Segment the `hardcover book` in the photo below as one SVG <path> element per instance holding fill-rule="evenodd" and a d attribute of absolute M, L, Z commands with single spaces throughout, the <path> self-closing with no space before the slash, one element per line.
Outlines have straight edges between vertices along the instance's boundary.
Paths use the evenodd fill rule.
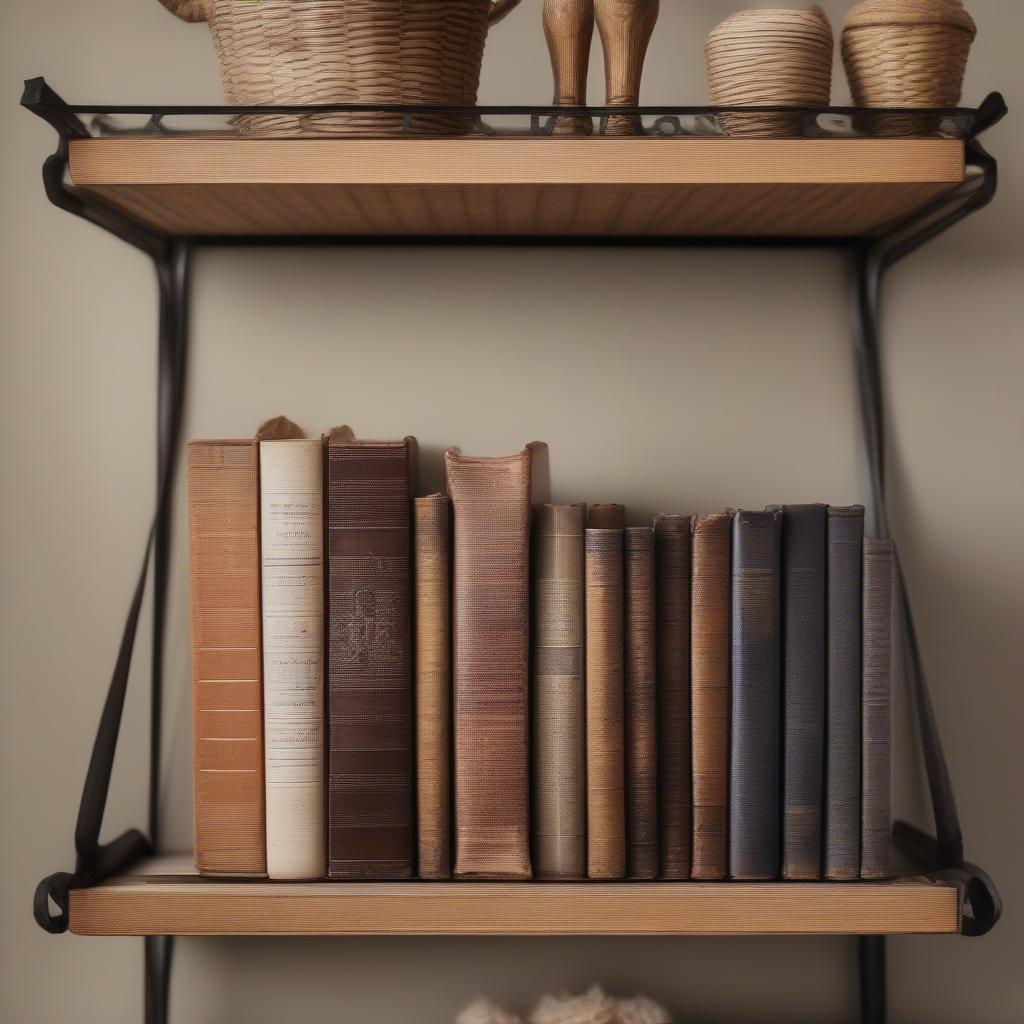
<path fill-rule="evenodd" d="M 731 617 L 731 548 L 732 516 L 726 512 L 695 517 L 692 543 L 691 700 L 693 777 L 693 830 L 692 877 L 701 880 L 719 880 L 728 877 L 728 820 Z"/>
<path fill-rule="evenodd" d="M 782 876 L 790 880 L 815 880 L 821 878 L 821 852 L 826 670 L 826 582 L 827 508 L 823 505 L 790 505 L 782 510 L 782 608 L 783 776 Z"/>
<path fill-rule="evenodd" d="M 862 563 L 864 532 L 864 508 L 830 508 L 828 514 L 826 743 L 823 836 L 823 875 L 828 880 L 853 880 L 860 876 L 862 663 Z"/>
<path fill-rule="evenodd" d="M 451 668 L 451 622 L 450 611 L 451 553 L 451 522 L 449 501 L 446 495 L 436 494 L 414 500 L 415 600 L 415 675 L 418 861 L 420 877 L 428 879 L 448 879 L 451 873 Z"/>
<path fill-rule="evenodd" d="M 411 532 L 410 439 L 392 441 L 331 440 L 326 441 L 327 457 L 329 584 L 329 764 L 328 845 L 330 878 L 346 879 L 403 879 L 412 877 L 414 846 L 413 799 L 411 617 Z"/>
<path fill-rule="evenodd" d="M 531 876 L 528 749 L 529 535 L 534 444 L 514 456 L 476 459 L 450 449 L 445 455 L 446 478 L 452 502 L 454 529 L 453 600 L 454 643 L 455 815 L 455 874 L 460 877 L 523 879 Z"/>
<path fill-rule="evenodd" d="M 250 440 L 192 441 L 187 445 L 186 466 L 189 539 L 194 732 L 195 864 L 201 874 L 262 876 L 266 871 L 262 674 L 260 636 L 259 465 L 257 442 Z"/>
<path fill-rule="evenodd" d="M 625 507 L 620 504 L 598 504 L 590 505 L 588 511 L 587 527 L 591 529 L 625 529 Z"/>
<path fill-rule="evenodd" d="M 866 879 L 884 879 L 892 874 L 892 697 L 895 585 L 896 572 L 894 543 L 889 539 L 866 539 L 864 543 L 863 572 L 864 609 L 862 734 L 863 740 L 861 854 L 861 878 Z"/>
<path fill-rule="evenodd" d="M 691 871 L 692 821 L 690 681 L 691 677 L 691 516 L 659 515 L 655 519 L 657 674 L 658 809 L 660 877 L 671 880 L 688 879 Z"/>
<path fill-rule="evenodd" d="M 624 751 L 624 594 L 623 530 L 587 529 L 585 539 L 586 617 L 586 683 L 588 876 L 595 879 L 622 879 L 627 871 L 625 828 Z"/>
<path fill-rule="evenodd" d="M 585 508 L 581 505 L 541 505 L 535 515 L 533 730 L 533 829 L 535 874 L 541 878 L 581 878 L 586 876 L 586 838 L 584 640 L 584 548 Z"/>
<path fill-rule="evenodd" d="M 780 807 L 780 517 L 777 511 L 757 512 L 737 511 L 733 518 L 731 725 L 729 804 L 729 849 L 730 877 L 739 880 L 767 880 L 779 877 L 780 863 L 779 823 Z"/>
<path fill-rule="evenodd" d="M 625 673 L 624 728 L 625 748 L 627 876 L 633 879 L 655 879 L 659 872 L 659 850 L 657 792 L 657 736 L 655 568 L 654 530 L 650 527 L 627 528 L 624 533 Z"/>
<path fill-rule="evenodd" d="M 278 440 L 260 442 L 264 700 L 267 859 L 268 875 L 273 879 L 317 879 L 325 875 L 323 728 L 323 623 L 324 619 L 322 459 L 319 440 Z"/>

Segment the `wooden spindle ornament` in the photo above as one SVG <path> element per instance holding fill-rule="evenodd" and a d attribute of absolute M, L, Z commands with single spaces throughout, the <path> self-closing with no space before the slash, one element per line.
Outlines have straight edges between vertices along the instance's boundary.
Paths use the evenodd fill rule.
<path fill-rule="evenodd" d="M 594 0 L 545 0 L 543 12 L 544 30 L 551 59 L 554 82 L 554 105 L 575 106 L 586 106 L 588 69 L 594 26 Z M 594 127 L 590 118 L 565 116 L 556 118 L 551 133 L 558 135 L 591 135 Z"/>
<path fill-rule="evenodd" d="M 638 106 L 642 74 L 648 46 L 659 14 L 659 0 L 594 0 L 596 22 L 604 50 L 606 89 L 606 106 Z M 643 130 L 638 117 L 622 115 L 609 117 L 605 132 L 609 135 L 638 135 Z"/>

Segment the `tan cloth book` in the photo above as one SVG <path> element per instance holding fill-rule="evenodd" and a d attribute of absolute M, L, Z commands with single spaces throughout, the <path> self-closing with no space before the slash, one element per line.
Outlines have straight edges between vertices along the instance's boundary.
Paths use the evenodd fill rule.
<path fill-rule="evenodd" d="M 260 633 L 259 469 L 257 442 L 250 440 L 197 440 L 187 444 L 186 467 L 189 540 L 194 731 L 195 861 L 199 873 L 217 875 L 265 875 L 264 796 L 262 688 Z"/>
<path fill-rule="evenodd" d="M 542 878 L 581 878 L 586 876 L 586 808 L 584 642 L 584 552 L 585 506 L 541 505 L 534 517 L 534 655 L 532 700 L 533 716 L 533 836 L 535 873 Z"/>
<path fill-rule="evenodd" d="M 447 879 L 451 874 L 451 648 L 451 521 L 449 500 L 446 495 L 436 494 L 414 500 L 415 612 L 415 676 L 418 859 L 420 878 Z"/>

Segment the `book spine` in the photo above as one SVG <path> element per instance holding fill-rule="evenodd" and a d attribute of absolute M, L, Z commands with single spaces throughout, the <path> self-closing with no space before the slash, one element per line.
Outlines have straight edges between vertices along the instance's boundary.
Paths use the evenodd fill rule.
<path fill-rule="evenodd" d="M 657 726 L 656 657 L 655 552 L 653 527 L 628 528 L 624 534 L 625 685 L 624 707 L 627 861 L 627 877 L 634 879 L 655 879 L 659 872 L 659 845 L 657 805 Z"/>
<path fill-rule="evenodd" d="M 264 699 L 267 847 L 268 876 L 275 879 L 317 879 L 325 874 L 323 736 L 323 563 L 322 458 L 319 440 L 263 441 L 260 445 Z"/>
<path fill-rule="evenodd" d="M 658 815 L 660 839 L 660 878 L 671 880 L 688 879 L 691 871 L 692 821 L 690 681 L 691 677 L 690 652 L 691 543 L 692 519 L 686 516 L 658 515 L 655 519 L 655 549 L 657 665 Z"/>
<path fill-rule="evenodd" d="M 455 718 L 455 875 L 461 877 L 522 879 L 531 876 L 529 829 L 528 748 L 529 531 L 533 446 L 513 456 L 500 458 L 470 458 L 451 450 L 444 457 L 454 523 L 453 599 Z"/>
<path fill-rule="evenodd" d="M 591 504 L 588 509 L 587 528 L 594 529 L 625 529 L 625 507 L 620 504 Z"/>
<path fill-rule="evenodd" d="M 328 831 L 329 877 L 341 879 L 404 879 L 412 876 L 414 851 L 412 756 L 411 559 L 410 441 L 360 442 L 328 441 L 329 633 L 329 754 Z"/>
<path fill-rule="evenodd" d="M 451 873 L 451 754 L 451 620 L 450 616 L 451 524 L 449 501 L 446 495 L 431 495 L 414 501 L 415 551 L 415 678 L 418 853 L 419 876 L 428 879 L 448 879 Z"/>
<path fill-rule="evenodd" d="M 778 878 L 780 866 L 779 820 L 780 812 L 780 513 L 738 511 L 733 519 L 731 718 L 732 734 L 729 795 L 729 845 L 730 877 L 739 880 L 764 880 Z"/>
<path fill-rule="evenodd" d="M 830 508 L 828 512 L 826 738 L 823 835 L 823 875 L 828 880 L 853 880 L 860 876 L 862 625 L 862 558 L 864 535 L 864 508 Z"/>
<path fill-rule="evenodd" d="M 892 876 L 892 699 L 895 587 L 895 553 L 892 539 L 867 539 L 864 544 L 863 567 L 864 615 L 863 638 L 863 733 L 861 878 L 866 879 L 883 879 Z"/>
<path fill-rule="evenodd" d="M 585 510 L 581 505 L 560 506 L 542 505 L 535 515 L 534 654 L 533 716 L 534 758 L 533 786 L 534 868 L 539 878 L 583 878 L 586 873 L 584 637 L 583 546 Z"/>
<path fill-rule="evenodd" d="M 623 530 L 588 529 L 585 536 L 586 680 L 588 876 L 595 879 L 620 879 L 626 875 L 624 764 L 624 595 Z"/>
<path fill-rule="evenodd" d="M 728 814 L 730 679 L 731 516 L 726 513 L 699 516 L 695 519 L 692 542 L 691 625 L 691 685 L 693 824 L 692 878 L 702 880 L 721 880 L 728 876 Z"/>
<path fill-rule="evenodd" d="M 815 880 L 821 878 L 821 850 L 826 667 L 826 590 L 827 508 L 823 505 L 786 506 L 782 520 L 782 663 L 784 703 L 783 726 L 783 781 L 782 876 L 790 880 Z"/>
<path fill-rule="evenodd" d="M 265 875 L 266 869 L 264 798 L 262 678 L 260 635 L 260 603 L 258 449 L 251 441 L 195 441 L 187 445 L 187 466 L 194 730 L 195 865 L 202 875 Z"/>

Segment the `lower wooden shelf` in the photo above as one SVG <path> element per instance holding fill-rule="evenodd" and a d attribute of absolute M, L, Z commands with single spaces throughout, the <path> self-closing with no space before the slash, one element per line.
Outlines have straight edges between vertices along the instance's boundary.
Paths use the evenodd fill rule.
<path fill-rule="evenodd" d="M 957 889 L 919 877 L 882 883 L 475 883 L 280 883 L 203 878 L 195 873 L 188 856 L 155 859 L 98 887 L 70 893 L 70 931 L 82 935 L 542 935 L 947 934 L 958 932 L 960 911 Z"/>

